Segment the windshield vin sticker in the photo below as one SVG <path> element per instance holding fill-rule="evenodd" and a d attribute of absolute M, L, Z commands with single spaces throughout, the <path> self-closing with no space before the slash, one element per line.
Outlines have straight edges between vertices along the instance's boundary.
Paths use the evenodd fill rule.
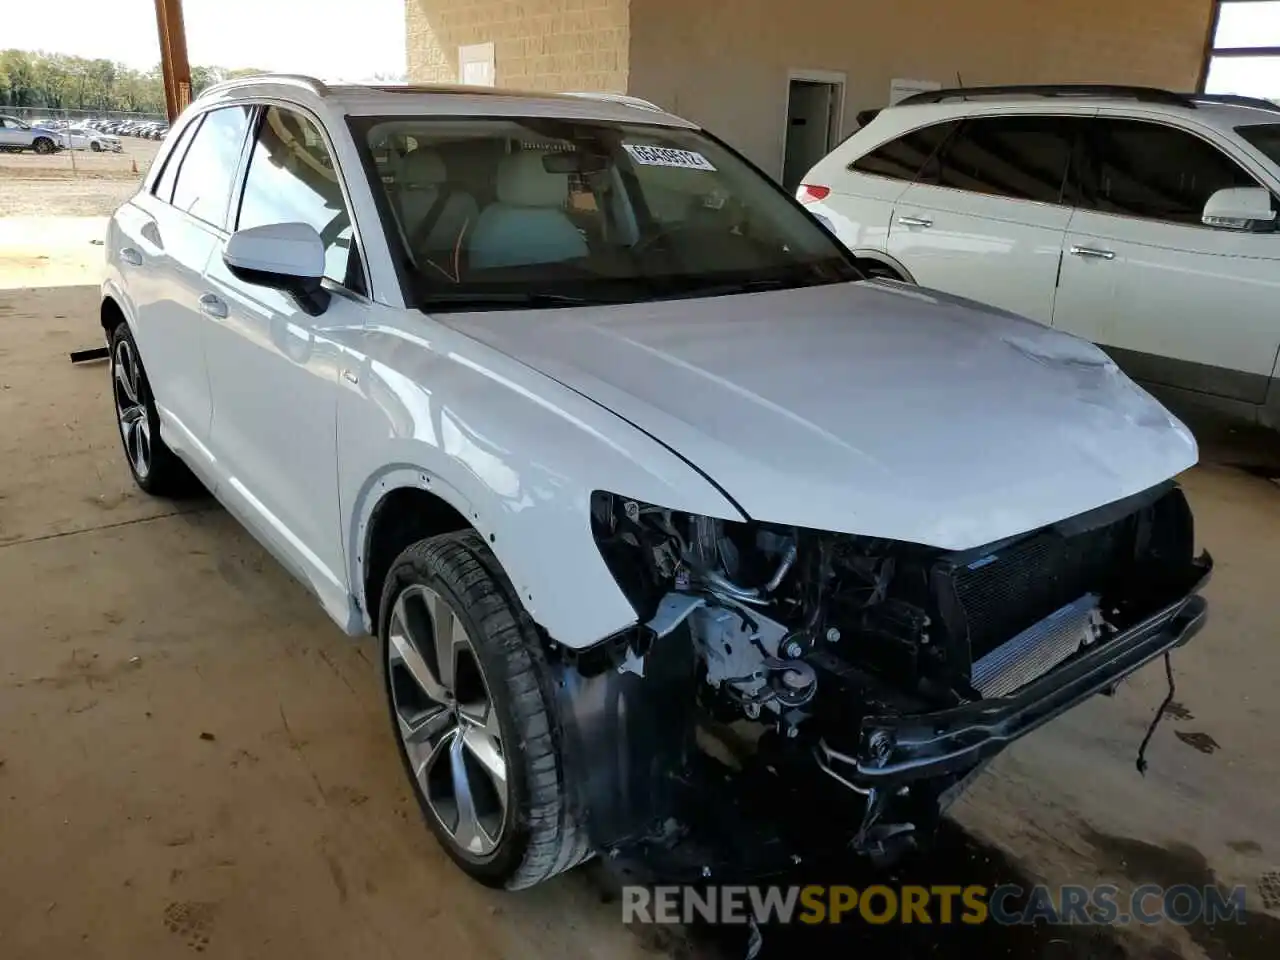
<path fill-rule="evenodd" d="M 672 167 L 711 171 L 716 169 L 704 156 L 697 152 L 673 148 L 649 145 L 621 144 L 635 162 L 644 165 Z"/>

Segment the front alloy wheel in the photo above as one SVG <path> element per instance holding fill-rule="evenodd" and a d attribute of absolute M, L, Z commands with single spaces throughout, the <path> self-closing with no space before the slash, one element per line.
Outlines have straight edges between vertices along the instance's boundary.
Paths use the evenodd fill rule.
<path fill-rule="evenodd" d="M 388 630 L 387 654 L 393 704 L 402 742 L 419 790 L 434 818 L 463 856 L 482 860 L 489 857 L 501 842 L 509 801 L 509 788 L 500 727 L 484 674 L 465 626 L 443 598 L 428 586 L 416 585 L 403 590 L 393 608 Z"/>
<path fill-rule="evenodd" d="M 553 685 L 540 634 L 523 609 L 495 556 L 476 531 L 460 531 L 424 539 L 404 550 L 392 565 L 383 588 L 378 622 L 389 707 L 401 758 L 427 823 L 449 856 L 471 877 L 489 886 L 517 889 L 534 885 L 585 860 L 592 851 L 565 782 L 561 732 L 554 720 Z"/>

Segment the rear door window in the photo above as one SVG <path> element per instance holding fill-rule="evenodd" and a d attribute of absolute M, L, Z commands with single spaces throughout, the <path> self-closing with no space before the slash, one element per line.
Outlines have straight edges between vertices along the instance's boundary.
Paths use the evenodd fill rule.
<path fill-rule="evenodd" d="M 1063 202 L 1076 131 L 1081 121 L 1068 117 L 1012 115 L 1011 116 L 968 118 L 930 161 L 920 176 L 920 182 L 999 197 L 1056 204 Z"/>
<path fill-rule="evenodd" d="M 958 125 L 957 121 L 948 121 L 919 129 L 889 142 L 858 159 L 848 166 L 850 170 L 899 180 L 912 181 L 938 148 Z"/>
<path fill-rule="evenodd" d="M 225 228 L 228 203 L 249 125 L 250 106 L 242 105 L 213 110 L 206 115 L 195 133 L 178 170 L 172 196 L 172 205 L 218 228 Z"/>
<path fill-rule="evenodd" d="M 1153 122 L 1123 119 L 1099 119 L 1090 125 L 1088 157 L 1083 183 L 1084 205 L 1100 212 L 1198 226 L 1207 200 L 1219 189 L 1260 186 L 1250 174 L 1213 144 L 1185 130 Z"/>

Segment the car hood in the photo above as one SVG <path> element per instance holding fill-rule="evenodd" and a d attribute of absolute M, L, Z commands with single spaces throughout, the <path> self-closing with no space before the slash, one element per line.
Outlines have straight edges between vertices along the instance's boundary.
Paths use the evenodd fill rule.
<path fill-rule="evenodd" d="M 962 549 L 991 543 L 1138 493 L 1194 465 L 1198 452 L 1191 433 L 1092 344 L 1006 313 L 932 291 L 889 282 L 862 282 L 763 293 L 599 307 L 438 315 L 439 320 L 590 397 L 661 441 L 705 472 L 756 520 Z"/>

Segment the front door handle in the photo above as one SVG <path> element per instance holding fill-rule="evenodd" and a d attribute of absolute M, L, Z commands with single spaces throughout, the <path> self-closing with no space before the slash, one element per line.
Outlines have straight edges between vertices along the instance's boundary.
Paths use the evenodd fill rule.
<path fill-rule="evenodd" d="M 897 221 L 899 225 L 911 227 L 915 227 L 928 228 L 933 226 L 933 221 L 929 218 L 910 216 L 900 216 Z"/>
<path fill-rule="evenodd" d="M 226 304 L 222 299 L 211 293 L 207 293 L 200 297 L 199 303 L 201 311 L 208 316 L 215 319 L 225 319 L 228 315 L 228 309 Z"/>
<path fill-rule="evenodd" d="M 120 250 L 120 255 L 121 259 L 130 264 L 136 266 L 141 266 L 143 262 L 143 258 L 140 252 L 136 249 L 132 247 L 125 247 Z"/>
<path fill-rule="evenodd" d="M 1071 255 L 1085 258 L 1107 260 L 1107 261 L 1114 260 L 1116 255 L 1113 251 L 1077 245 L 1072 245 L 1069 251 Z"/>

